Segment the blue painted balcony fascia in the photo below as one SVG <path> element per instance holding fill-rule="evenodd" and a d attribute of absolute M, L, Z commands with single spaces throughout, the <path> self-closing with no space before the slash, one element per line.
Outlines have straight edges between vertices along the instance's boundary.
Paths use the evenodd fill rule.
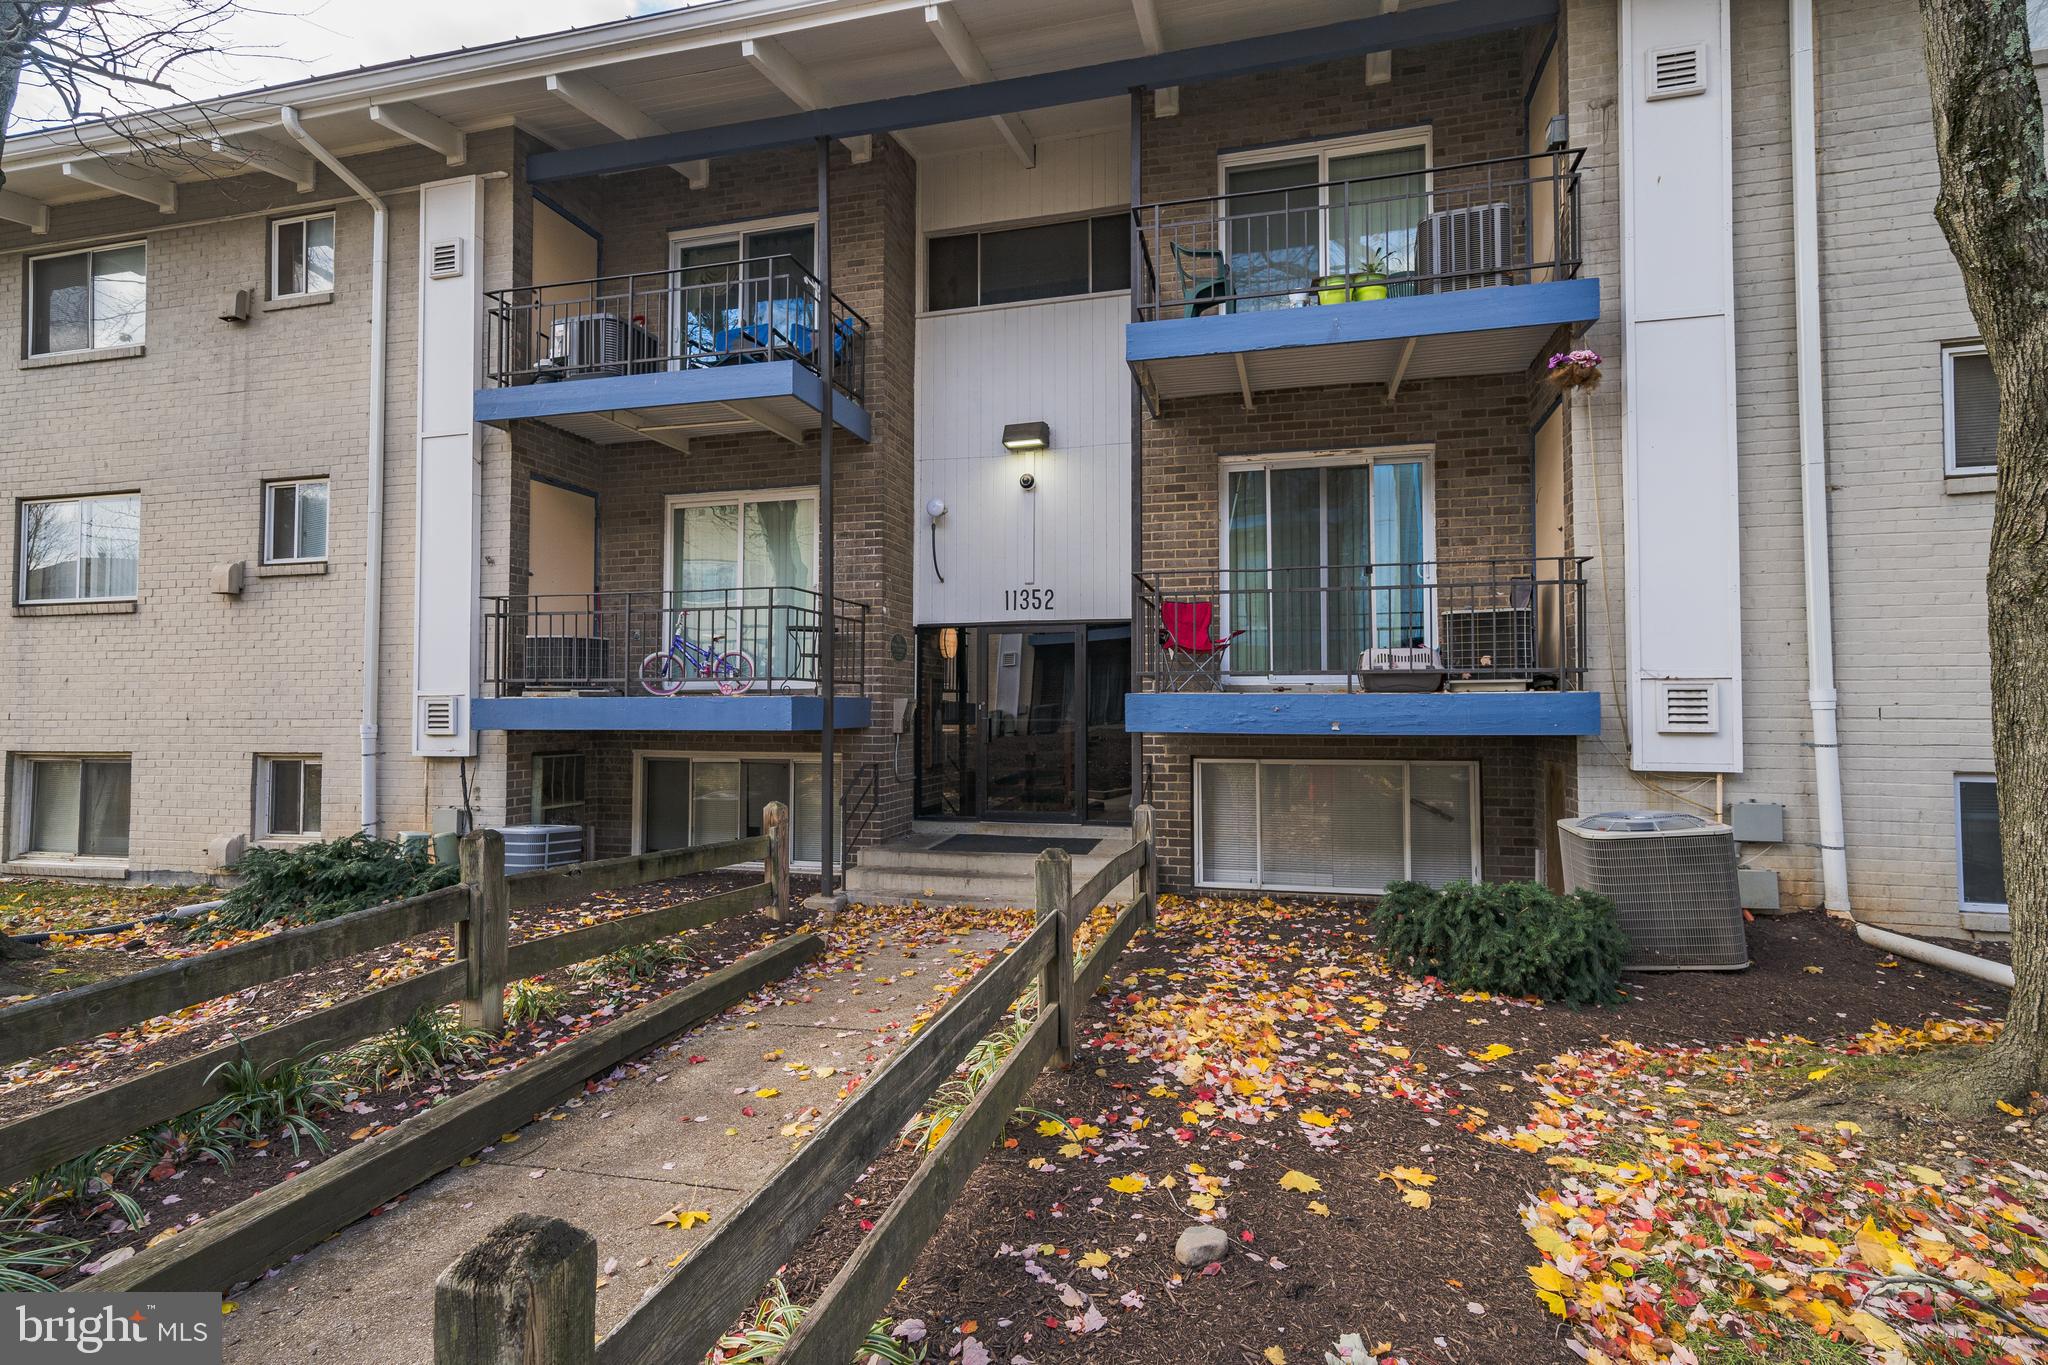
<path fill-rule="evenodd" d="M 813 694 L 769 694 L 732 697 L 718 695 L 476 698 L 470 705 L 471 726 L 478 731 L 654 731 L 735 733 L 795 733 L 820 731 L 824 712 L 823 699 Z M 871 721 L 871 701 L 865 696 L 841 696 L 834 700 L 835 729 L 864 729 Z"/>
<path fill-rule="evenodd" d="M 1602 726 L 1598 692 L 1332 693 L 1221 692 L 1128 693 L 1126 701 L 1126 730 L 1137 733 L 1172 735 L 1234 734 L 1396 736 L 1593 736 Z"/>
<path fill-rule="evenodd" d="M 793 359 L 656 371 L 644 374 L 574 379 L 476 390 L 474 401 L 475 420 L 485 423 L 576 414 L 665 407 L 682 407 L 740 401 L 793 398 L 815 412 L 822 408 L 823 385 L 818 375 Z M 863 406 L 839 392 L 834 399 L 834 424 L 863 441 L 871 439 L 871 417 Z"/>
<path fill-rule="evenodd" d="M 1134 365 L 1154 361 L 1590 322 L 1599 317 L 1600 287 L 1598 279 L 1582 278 L 1300 308 L 1282 308 L 1127 323 L 1126 360 Z"/>

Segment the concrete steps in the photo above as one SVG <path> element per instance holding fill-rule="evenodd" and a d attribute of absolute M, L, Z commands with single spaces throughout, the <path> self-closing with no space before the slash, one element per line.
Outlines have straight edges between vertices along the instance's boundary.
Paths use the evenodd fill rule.
<path fill-rule="evenodd" d="M 1032 906 L 1035 902 L 1035 852 L 975 852 L 935 851 L 932 846 L 955 834 L 974 833 L 1019 837 L 1096 839 L 1096 848 L 1073 856 L 1074 879 L 1077 886 L 1130 845 L 1127 831 L 1065 825 L 1024 826 L 1000 825 L 921 825 L 908 837 L 890 844 L 863 848 L 845 878 L 845 892 L 852 900 L 874 903 L 904 903 L 914 901 Z M 1127 900 L 1136 891 L 1134 878 L 1112 892 L 1111 900 Z"/>

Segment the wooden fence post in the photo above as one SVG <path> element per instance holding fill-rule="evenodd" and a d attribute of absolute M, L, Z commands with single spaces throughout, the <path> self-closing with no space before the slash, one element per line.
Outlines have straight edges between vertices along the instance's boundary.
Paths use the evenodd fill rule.
<path fill-rule="evenodd" d="M 1069 905 L 1072 894 L 1072 856 L 1060 848 L 1042 850 L 1035 865 L 1037 916 L 1041 921 L 1051 915 L 1057 922 L 1055 950 L 1040 986 L 1041 1011 L 1048 1008 L 1057 1010 L 1057 1055 L 1061 1066 L 1070 1063 L 1075 1006 L 1073 986 L 1073 934 L 1075 927 Z"/>
<path fill-rule="evenodd" d="M 771 889 L 771 901 L 768 911 L 770 919 L 778 923 L 785 921 L 790 913 L 790 863 L 791 859 L 789 809 L 783 802 L 770 802 L 763 809 L 763 826 L 769 840 L 769 848 L 764 861 L 765 879 Z"/>
<path fill-rule="evenodd" d="M 1158 875 L 1154 808 L 1149 804 L 1141 804 L 1134 808 L 1132 827 L 1133 842 L 1145 845 L 1147 850 L 1144 863 L 1138 874 L 1138 895 L 1142 900 L 1144 908 L 1144 922 L 1148 929 L 1156 926 Z"/>
<path fill-rule="evenodd" d="M 435 1285 L 434 1365 L 593 1365 L 595 1358 L 596 1242 L 590 1234 L 561 1220 L 524 1212 L 507 1219 L 441 1274 Z"/>
<path fill-rule="evenodd" d="M 509 896 L 505 879 L 503 838 L 499 830 L 485 829 L 465 835 L 460 846 L 460 869 L 471 898 L 470 914 L 459 934 L 460 954 L 467 967 L 465 996 L 460 1006 L 463 1025 L 497 1036 L 504 1027 L 503 994 L 506 982 L 509 935 Z"/>

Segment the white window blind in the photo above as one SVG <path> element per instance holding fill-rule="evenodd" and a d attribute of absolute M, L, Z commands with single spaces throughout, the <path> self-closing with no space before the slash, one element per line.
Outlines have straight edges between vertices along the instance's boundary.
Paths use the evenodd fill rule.
<path fill-rule="evenodd" d="M 1956 348 L 1946 353 L 1948 450 L 1949 472 L 1995 471 L 1997 462 L 1997 434 L 1999 419 L 1999 395 L 1995 375 L 1987 354 L 1980 348 Z"/>
<path fill-rule="evenodd" d="M 1476 877 L 1474 765 L 1464 763 L 1230 761 L 1204 760 L 1197 764 L 1197 882 L 1203 885 L 1372 895 L 1405 878 L 1433 885 Z"/>
<path fill-rule="evenodd" d="M 1198 767 L 1198 796 L 1202 861 L 1197 880 L 1206 885 L 1255 887 L 1259 880 L 1257 809 L 1257 766 L 1252 763 L 1215 763 L 1205 763 Z"/>

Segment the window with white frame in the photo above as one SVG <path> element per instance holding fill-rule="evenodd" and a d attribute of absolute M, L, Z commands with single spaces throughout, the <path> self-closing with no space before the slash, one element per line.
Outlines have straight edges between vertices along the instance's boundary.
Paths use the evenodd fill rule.
<path fill-rule="evenodd" d="M 1203 759 L 1196 762 L 1196 881 L 1203 886 L 1289 891 L 1378 894 L 1396 881 L 1411 880 L 1434 886 L 1481 877 L 1478 770 L 1476 764 L 1453 762 L 1303 761 Z"/>
<path fill-rule="evenodd" d="M 323 561 L 327 558 L 328 542 L 329 481 L 323 478 L 277 481 L 265 485 L 263 563 L 282 564 Z"/>
<path fill-rule="evenodd" d="M 2008 908 L 2003 865 L 1996 778 L 1988 775 L 1964 775 L 1956 778 L 1958 864 L 1960 897 L 1964 911 L 1983 913 L 2006 913 Z"/>
<path fill-rule="evenodd" d="M 791 862 L 816 867 L 822 858 L 820 765 L 815 761 L 769 756 L 652 754 L 639 757 L 635 842 L 640 851 L 651 852 L 704 845 L 763 834 L 763 811 L 770 802 L 782 802 L 790 811 Z M 835 827 L 843 827 L 843 813 L 835 812 Z"/>
<path fill-rule="evenodd" d="M 818 517 L 817 495 L 809 489 L 670 498 L 667 551 L 670 625 L 701 646 L 721 653 L 739 648 L 750 656 L 758 678 L 811 679 L 817 607 Z"/>
<path fill-rule="evenodd" d="M 1130 214 L 1119 212 L 1053 222 L 932 236 L 927 245 L 927 309 L 941 311 L 1127 290 L 1130 286 Z"/>
<path fill-rule="evenodd" d="M 1996 378 L 1984 346 L 1973 344 L 1944 347 L 1942 354 L 1945 470 L 1950 475 L 1995 473 L 1997 465 L 1997 434 L 1999 422 L 1999 394 Z"/>
<path fill-rule="evenodd" d="M 1220 607 L 1228 630 L 1244 630 L 1226 655 L 1228 670 L 1236 676 L 1301 676 L 1347 672 L 1368 648 L 1420 647 L 1435 643 L 1428 584 L 1435 549 L 1429 452 L 1410 448 L 1396 451 L 1331 453 L 1223 463 Z"/>
<path fill-rule="evenodd" d="M 18 599 L 23 605 L 132 599 L 136 596 L 139 546 L 140 497 L 135 493 L 24 501 L 19 511 Z"/>
<path fill-rule="evenodd" d="M 146 301 L 146 248 L 141 242 L 32 259 L 29 266 L 29 354 L 35 356 L 142 344 L 145 339 Z"/>
<path fill-rule="evenodd" d="M 280 838 L 316 837 L 321 833 L 322 762 L 318 757 L 298 756 L 265 756 L 259 758 L 257 802 L 259 835 Z"/>
<path fill-rule="evenodd" d="M 272 298 L 294 297 L 331 292 L 335 281 L 335 217 L 332 212 L 275 221 L 271 224 Z"/>
<path fill-rule="evenodd" d="M 1220 261 L 1189 261 L 1190 270 L 1207 266 L 1223 284 L 1210 295 L 1233 297 L 1239 311 L 1291 306 L 1294 295 L 1319 285 L 1338 290 L 1340 299 L 1366 275 L 1388 280 L 1430 270 L 1423 230 L 1430 209 L 1429 174 L 1432 153 L 1427 129 L 1412 129 L 1362 137 L 1228 154 L 1220 159 L 1220 189 L 1224 196 Z M 1414 287 L 1397 284 L 1377 287 L 1400 293 Z"/>
<path fill-rule="evenodd" d="M 2038 54 L 2048 50 L 2048 0 L 2028 0 L 2026 11 L 2027 25 L 2032 49 Z"/>
<path fill-rule="evenodd" d="M 30 757 L 18 761 L 16 769 L 17 816 L 13 843 L 18 857 L 126 858 L 129 848 L 131 764 L 127 755 Z"/>

